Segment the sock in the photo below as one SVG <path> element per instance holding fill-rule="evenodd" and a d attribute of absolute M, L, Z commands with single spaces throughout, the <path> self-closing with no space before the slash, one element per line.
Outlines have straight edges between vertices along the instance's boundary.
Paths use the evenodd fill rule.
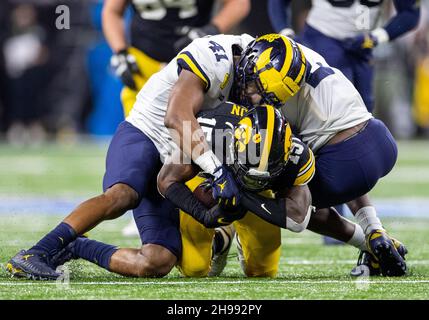
<path fill-rule="evenodd" d="M 232 240 L 228 234 L 221 228 L 216 228 L 215 230 L 215 234 L 213 244 L 213 253 L 216 254 L 222 253 L 229 245 Z"/>
<path fill-rule="evenodd" d="M 42 251 L 46 253 L 51 256 L 53 255 L 66 246 L 71 242 L 76 239 L 77 235 L 71 226 L 66 223 L 62 222 L 56 227 L 46 235 L 34 246 L 30 250 Z"/>
<path fill-rule="evenodd" d="M 90 262 L 94 263 L 107 270 L 109 270 L 109 265 L 111 257 L 118 249 L 117 247 L 83 237 L 80 237 L 75 240 L 73 247 L 72 246 L 71 250 L 74 255 L 78 257 L 86 260 Z"/>
<path fill-rule="evenodd" d="M 358 223 L 362 228 L 365 234 L 367 234 L 374 230 L 379 229 L 384 230 L 380 220 L 379 219 L 376 214 L 376 209 L 372 206 L 366 206 L 368 207 L 363 207 L 356 212 L 355 216 L 356 218 Z"/>
<path fill-rule="evenodd" d="M 366 243 L 365 239 L 365 235 L 361 226 L 357 224 L 353 224 L 355 225 L 355 229 L 353 234 L 351 238 L 347 243 L 361 250 L 367 251 Z"/>

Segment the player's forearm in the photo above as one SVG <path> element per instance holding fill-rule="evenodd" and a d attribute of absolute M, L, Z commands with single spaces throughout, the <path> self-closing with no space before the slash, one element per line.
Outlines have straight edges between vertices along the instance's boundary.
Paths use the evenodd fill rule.
<path fill-rule="evenodd" d="M 171 92 L 167 112 L 164 121 L 167 128 L 171 129 L 170 132 L 173 140 L 188 157 L 203 170 L 208 173 L 213 174 L 215 170 L 221 163 L 210 149 L 206 141 L 202 130 L 195 116 L 199 112 L 204 101 L 204 84 L 196 75 L 186 70 L 182 70 L 178 81 Z"/>
<path fill-rule="evenodd" d="M 286 28 L 290 28 L 291 26 L 290 22 L 288 18 L 290 0 L 268 0 L 268 12 L 271 24 L 276 32 L 280 32 L 282 30 Z"/>
<path fill-rule="evenodd" d="M 241 198 L 241 204 L 247 209 L 264 220 L 274 225 L 296 232 L 301 232 L 306 229 L 314 208 L 311 205 L 311 194 L 310 194 L 307 186 L 303 187 L 293 187 L 286 197 L 275 199 L 268 198 L 244 191 Z"/>
<path fill-rule="evenodd" d="M 249 0 L 224 0 L 223 5 L 217 15 L 213 18 L 211 22 L 219 29 L 220 33 L 227 33 L 234 27 L 238 24 L 249 14 L 251 5 Z"/>
<path fill-rule="evenodd" d="M 393 40 L 399 37 L 415 28 L 418 24 L 420 19 L 420 6 L 418 2 L 411 0 L 398 0 L 394 1 L 397 13 L 394 17 L 393 16 L 383 29 L 385 30 L 388 36 L 388 40 Z"/>
<path fill-rule="evenodd" d="M 112 50 L 116 53 L 128 47 L 125 34 L 125 25 L 123 15 L 120 11 L 112 9 L 106 2 L 102 12 L 102 26 L 104 35 L 108 43 Z"/>
<path fill-rule="evenodd" d="M 278 226 L 282 228 L 286 228 L 287 212 L 286 202 L 286 198 L 274 199 L 265 198 L 265 197 L 247 192 L 243 192 L 242 194 L 240 203 L 248 210 L 262 219 L 274 225 Z"/>
<path fill-rule="evenodd" d="M 198 200 L 193 193 L 184 183 L 176 182 L 169 186 L 169 187 L 165 192 L 164 196 L 172 202 L 176 206 L 186 213 L 190 215 L 199 222 L 204 225 L 206 220 L 204 218 L 208 210 L 201 201 Z"/>

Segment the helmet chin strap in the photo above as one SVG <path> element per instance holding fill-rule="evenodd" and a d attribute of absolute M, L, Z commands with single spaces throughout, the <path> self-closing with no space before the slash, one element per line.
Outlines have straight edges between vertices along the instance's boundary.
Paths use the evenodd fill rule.
<path fill-rule="evenodd" d="M 261 177 L 268 178 L 270 177 L 270 173 L 267 171 L 260 171 L 256 169 L 252 168 L 248 170 L 249 177 L 250 176 Z"/>

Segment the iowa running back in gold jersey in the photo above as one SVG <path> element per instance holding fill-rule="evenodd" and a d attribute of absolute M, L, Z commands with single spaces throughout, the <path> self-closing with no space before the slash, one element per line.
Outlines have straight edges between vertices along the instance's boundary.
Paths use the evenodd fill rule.
<path fill-rule="evenodd" d="M 230 167 L 242 188 L 242 194 L 258 193 L 264 196 L 257 199 L 251 196 L 242 198 L 249 206 L 249 212 L 241 219 L 233 222 L 241 245 L 242 264 L 245 274 L 249 276 L 267 276 L 272 277 L 277 274 L 280 252 L 281 241 L 280 226 L 296 232 L 303 231 L 309 219 L 311 198 L 306 184 L 311 180 L 315 170 L 315 159 L 310 149 L 298 139 L 293 138 L 290 126 L 273 106 L 260 106 L 250 110 L 232 103 L 225 102 L 215 109 L 200 112 L 196 117 L 212 149 L 220 159 Z M 185 276 L 203 276 L 209 273 L 211 266 L 213 229 L 206 229 L 209 214 L 205 208 L 192 203 L 188 206 L 187 202 L 192 198 L 192 191 L 205 179 L 198 176 L 184 185 L 184 181 L 194 174 L 191 164 L 178 164 L 173 161 L 164 165 L 159 174 L 158 185 L 161 193 L 182 209 L 180 220 L 183 252 L 179 267 Z M 273 213 L 274 219 L 268 217 L 267 213 L 259 209 L 260 205 L 274 197 L 304 197 L 301 208 L 288 208 L 287 202 L 280 205 L 282 213 Z M 261 156 L 253 163 L 248 159 L 252 156 L 248 152 L 246 161 L 241 156 L 253 148 Z"/>

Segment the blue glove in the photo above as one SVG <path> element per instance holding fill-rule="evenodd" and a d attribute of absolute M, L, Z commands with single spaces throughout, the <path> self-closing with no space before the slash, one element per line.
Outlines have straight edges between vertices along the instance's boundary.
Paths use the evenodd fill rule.
<path fill-rule="evenodd" d="M 343 46 L 345 50 L 349 51 L 358 56 L 366 60 L 370 60 L 372 57 L 372 49 L 378 45 L 378 39 L 370 33 L 364 33 L 352 38 L 348 38 L 343 41 Z"/>
<path fill-rule="evenodd" d="M 213 172 L 214 178 L 211 185 L 213 196 L 215 200 L 217 200 L 221 207 L 228 209 L 232 209 L 237 207 L 239 203 L 240 198 L 239 189 L 237 185 L 234 177 L 232 173 L 224 166 L 220 166 Z"/>

